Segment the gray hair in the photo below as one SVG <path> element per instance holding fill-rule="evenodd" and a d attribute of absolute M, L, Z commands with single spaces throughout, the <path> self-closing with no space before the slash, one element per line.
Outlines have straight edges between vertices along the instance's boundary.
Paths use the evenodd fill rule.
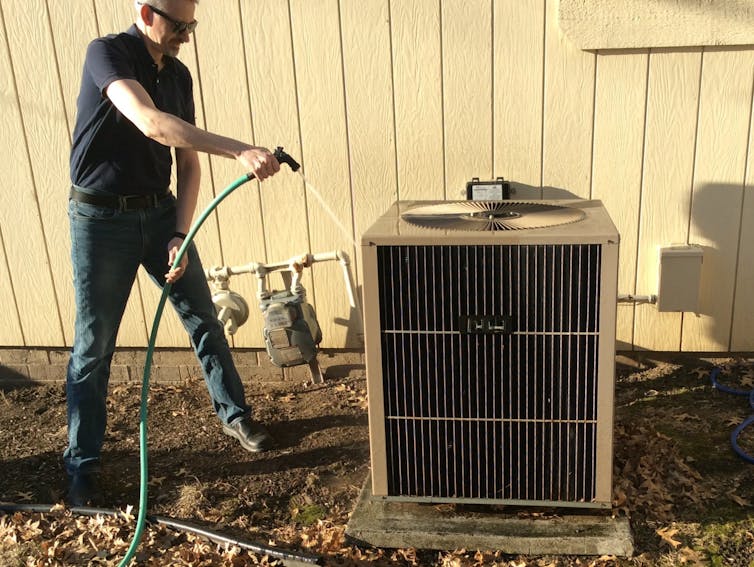
<path fill-rule="evenodd" d="M 169 8 L 168 3 L 169 5 L 170 0 L 137 0 L 137 10 L 139 4 L 150 4 L 159 9 L 165 11 Z M 198 4 L 200 0 L 185 0 L 188 1 L 192 1 L 196 4 Z"/>

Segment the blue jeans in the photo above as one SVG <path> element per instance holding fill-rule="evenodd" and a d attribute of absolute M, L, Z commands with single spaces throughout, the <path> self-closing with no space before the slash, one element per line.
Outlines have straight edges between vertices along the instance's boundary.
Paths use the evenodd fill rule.
<path fill-rule="evenodd" d="M 115 347 L 117 333 L 139 266 L 143 265 L 157 286 L 165 286 L 164 274 L 169 270 L 167 245 L 176 227 L 175 198 L 171 194 L 152 209 L 127 211 L 92 205 L 70 200 L 68 209 L 71 235 L 71 251 L 76 308 L 75 337 L 67 373 L 68 446 L 64 453 L 64 461 L 69 475 L 85 468 L 98 466 L 106 425 L 106 401 L 111 361 Z M 219 323 L 196 247 L 192 244 L 187 250 L 188 264 L 185 274 L 172 286 L 169 298 L 189 335 L 202 368 L 206 384 L 216 412 L 223 423 L 232 424 L 250 414 L 241 380 L 235 367 L 223 329 Z"/>

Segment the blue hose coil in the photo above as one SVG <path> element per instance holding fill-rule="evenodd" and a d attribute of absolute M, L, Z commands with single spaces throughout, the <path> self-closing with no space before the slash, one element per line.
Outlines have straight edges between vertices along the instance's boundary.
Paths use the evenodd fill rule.
<path fill-rule="evenodd" d="M 738 438 L 744 430 L 754 422 L 754 413 L 737 426 L 731 434 L 731 444 L 733 449 L 740 458 L 749 463 L 754 464 L 754 458 L 743 450 L 738 443 Z M 713 387 L 723 392 L 734 395 L 743 396 L 748 396 L 750 407 L 754 410 L 754 390 L 740 390 L 732 388 L 721 383 L 717 379 L 720 373 L 720 368 L 715 366 L 710 375 L 710 379 Z"/>

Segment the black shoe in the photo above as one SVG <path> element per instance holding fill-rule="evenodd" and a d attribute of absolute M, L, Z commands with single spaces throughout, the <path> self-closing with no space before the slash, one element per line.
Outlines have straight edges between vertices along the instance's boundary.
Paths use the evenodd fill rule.
<path fill-rule="evenodd" d="M 69 489 L 67 496 L 67 500 L 70 505 L 76 507 L 88 506 L 94 504 L 99 498 L 99 480 L 97 472 L 87 471 L 81 471 L 71 475 Z"/>
<path fill-rule="evenodd" d="M 269 449 L 274 445 L 274 440 L 264 426 L 249 419 L 245 418 L 231 425 L 223 424 L 223 433 L 237 439 L 245 450 L 252 452 L 261 452 Z"/>

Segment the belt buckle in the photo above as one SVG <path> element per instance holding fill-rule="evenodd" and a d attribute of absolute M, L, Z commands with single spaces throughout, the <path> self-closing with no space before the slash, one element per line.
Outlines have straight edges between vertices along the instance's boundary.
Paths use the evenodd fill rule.
<path fill-rule="evenodd" d="M 118 197 L 120 209 L 125 212 L 135 210 L 139 210 L 147 208 L 153 208 L 157 206 L 157 196 L 153 194 L 149 195 L 123 195 Z M 136 203 L 132 206 L 129 206 L 129 201 L 133 201 Z"/>

